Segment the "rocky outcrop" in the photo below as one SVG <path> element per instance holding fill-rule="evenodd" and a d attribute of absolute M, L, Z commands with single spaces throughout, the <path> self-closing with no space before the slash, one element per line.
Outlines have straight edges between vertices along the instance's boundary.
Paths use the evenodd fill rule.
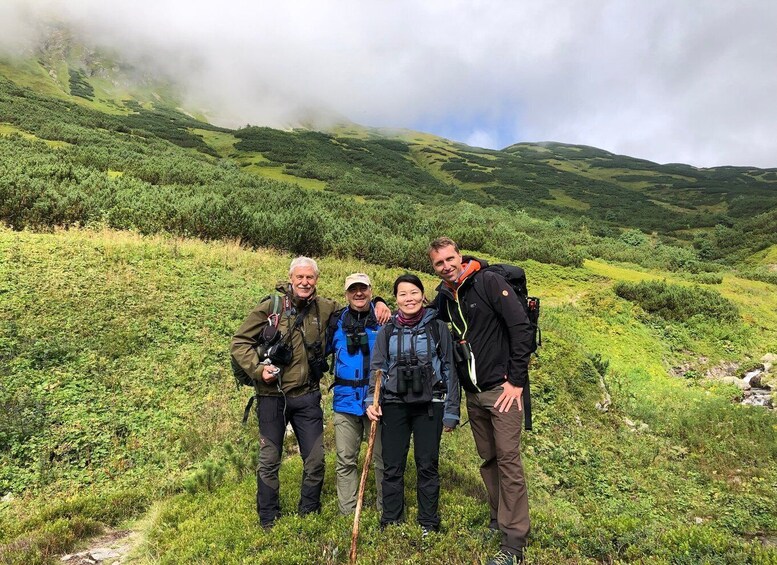
<path fill-rule="evenodd" d="M 699 365 L 703 366 L 707 362 L 707 358 L 699 358 L 699 364 L 695 365 L 688 363 L 674 368 L 670 371 L 674 376 L 688 378 L 692 377 L 696 378 L 701 377 L 724 384 L 737 387 L 741 392 L 741 396 L 737 395 L 742 404 L 763 407 L 770 409 L 777 407 L 777 354 L 767 353 L 760 359 L 761 363 L 754 367 L 749 362 L 747 371 L 741 370 L 742 364 L 737 362 L 725 361 L 704 371 L 699 369 Z"/>

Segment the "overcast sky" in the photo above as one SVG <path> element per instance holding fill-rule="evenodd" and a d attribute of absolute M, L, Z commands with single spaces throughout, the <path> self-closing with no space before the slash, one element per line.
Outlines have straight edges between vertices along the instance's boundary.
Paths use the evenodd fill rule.
<path fill-rule="evenodd" d="M 554 141 L 589 145 L 658 162 L 683 162 L 698 166 L 747 165 L 777 168 L 777 0 L 511 0 L 277 1 L 237 0 L 0 0 L 0 48 L 17 47 L 35 35 L 30 19 L 52 13 L 95 42 L 115 48 L 137 62 L 144 57 L 180 77 L 190 102 L 212 108 L 214 118 L 222 124 L 288 126 L 313 113 L 341 116 L 363 125 L 418 129 L 481 147 L 502 148 L 516 142 Z"/>

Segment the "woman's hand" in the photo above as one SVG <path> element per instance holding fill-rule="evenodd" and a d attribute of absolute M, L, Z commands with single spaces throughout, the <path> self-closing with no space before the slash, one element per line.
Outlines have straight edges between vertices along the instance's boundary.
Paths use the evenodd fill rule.
<path fill-rule="evenodd" d="M 382 410 L 380 406 L 371 404 L 366 409 L 366 413 L 368 417 L 371 421 L 378 421 L 382 415 Z"/>

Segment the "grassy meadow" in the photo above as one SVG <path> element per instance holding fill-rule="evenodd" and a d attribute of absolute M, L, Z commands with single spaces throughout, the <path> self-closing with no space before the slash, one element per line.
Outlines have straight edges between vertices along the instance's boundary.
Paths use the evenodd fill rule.
<path fill-rule="evenodd" d="M 0 503 L 0 563 L 50 563 L 105 528 L 131 528 L 142 532 L 129 563 L 342 563 L 348 560 L 351 520 L 338 515 L 334 483 L 334 438 L 329 395 L 325 395 L 327 470 L 321 515 L 302 518 L 294 514 L 302 464 L 289 437 L 281 473 L 283 517 L 269 533 L 258 527 L 254 505 L 257 432 L 254 416 L 245 428 L 239 424 L 248 391 L 235 389 L 227 358 L 228 339 L 251 307 L 285 276 L 291 256 L 266 249 L 252 251 L 230 242 L 209 242 L 104 229 L 73 229 L 41 233 L 0 230 L 0 488 L 9 494 Z M 526 262 L 531 291 L 543 297 L 543 345 L 531 371 L 535 430 L 525 433 L 523 446 L 533 525 L 529 563 L 776 563 L 777 548 L 761 542 L 777 532 L 777 419 L 773 413 L 732 403 L 739 390 L 697 378 L 669 377 L 670 368 L 687 362 L 698 372 L 726 361 L 748 364 L 777 348 L 777 296 L 766 283 L 726 276 L 720 284 L 708 285 L 735 306 L 742 316 L 726 324 L 697 313 L 684 320 L 664 320 L 615 294 L 613 284 L 657 278 L 677 287 L 690 284 L 680 276 L 590 262 L 579 268 Z M 498 538 L 487 531 L 488 513 L 470 429 L 466 426 L 442 438 L 442 532 L 423 540 L 416 525 L 413 464 L 407 475 L 408 524 L 379 532 L 373 485 L 369 482 L 358 555 L 362 563 L 477 563 L 498 549 Z M 356 269 L 371 273 L 378 294 L 389 295 L 391 282 L 402 271 L 347 259 L 321 258 L 321 293 L 340 297 L 343 277 Z M 612 399 L 607 412 L 596 410 L 606 390 Z M 421 272 L 430 294 L 436 279 Z"/>
<path fill-rule="evenodd" d="M 248 311 L 286 275 L 291 256 L 302 253 L 321 259 L 320 293 L 340 298 L 344 276 L 356 270 L 370 273 L 377 293 L 390 299 L 392 281 L 408 268 L 423 278 L 430 298 L 437 280 L 429 274 L 425 247 L 434 236 L 449 235 L 478 257 L 521 264 L 527 270 L 530 292 L 541 297 L 543 345 L 531 366 L 534 427 L 522 440 L 533 524 L 529 564 L 777 564 L 777 417 L 774 411 L 740 405 L 741 389 L 706 377 L 708 372 L 742 375 L 777 347 L 777 169 L 662 165 L 585 146 L 519 143 L 500 151 L 474 148 L 419 132 L 367 128 L 345 122 L 328 131 L 219 128 L 181 110 L 169 83 L 132 84 L 136 71 L 95 50 L 88 59 L 69 34 L 54 34 L 31 60 L 0 60 L 0 565 L 53 564 L 102 533 L 133 531 L 132 549 L 124 564 L 346 563 L 352 522 L 337 513 L 331 396 L 324 392 L 327 469 L 322 514 L 301 518 L 294 513 L 302 465 L 289 437 L 281 474 L 283 517 L 269 533 L 258 527 L 254 498 L 258 432 L 254 415 L 246 427 L 239 424 L 249 392 L 236 389 L 229 365 L 228 342 Z M 359 549 L 360 563 L 479 563 L 498 550 L 498 537 L 487 532 L 488 510 L 470 430 L 467 425 L 442 438 L 442 531 L 423 540 L 415 519 L 414 470 L 407 473 L 408 524 L 380 532 L 370 482 Z"/>

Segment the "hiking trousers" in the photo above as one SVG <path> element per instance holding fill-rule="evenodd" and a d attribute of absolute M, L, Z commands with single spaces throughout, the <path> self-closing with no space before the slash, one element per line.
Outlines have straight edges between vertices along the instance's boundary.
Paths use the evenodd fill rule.
<path fill-rule="evenodd" d="M 336 455 L 336 482 L 339 510 L 344 515 L 355 513 L 360 475 L 358 465 L 359 456 L 362 440 L 368 440 L 371 424 L 367 415 L 359 416 L 344 413 L 334 412 Z M 375 476 L 377 496 L 377 509 L 382 512 L 382 496 L 383 462 L 381 452 L 381 435 L 379 426 L 374 440 L 372 462 Z"/>
<path fill-rule="evenodd" d="M 497 523 L 502 534 L 501 549 L 514 553 L 525 547 L 530 530 L 528 495 L 520 451 L 520 442 L 524 413 L 514 404 L 507 412 L 501 413 L 493 406 L 503 391 L 503 387 L 499 386 L 493 389 L 478 393 L 466 392 L 466 401 L 468 414 L 476 447 L 479 455 L 483 460 L 480 470 L 488 495 L 491 521 Z"/>
<path fill-rule="evenodd" d="M 262 526 L 270 526 L 281 514 L 279 495 L 279 473 L 282 456 L 283 441 L 287 423 L 291 424 L 298 443 L 303 463 L 303 469 L 298 512 L 302 515 L 319 511 L 321 506 L 320 499 L 324 476 L 323 419 L 320 391 L 315 391 L 295 397 L 271 396 L 259 396 L 258 401 L 260 444 L 259 462 L 257 472 L 257 509 Z"/>
<path fill-rule="evenodd" d="M 404 517 L 404 477 L 408 455 L 411 435 L 413 439 L 417 479 L 418 524 L 433 530 L 439 529 L 440 520 L 438 510 L 440 484 L 438 468 L 439 462 L 439 451 L 443 425 L 444 404 L 439 402 L 432 402 L 423 404 L 389 403 L 382 405 L 381 431 L 384 470 L 383 477 L 383 511 L 381 519 L 382 526 L 402 521 Z"/>

